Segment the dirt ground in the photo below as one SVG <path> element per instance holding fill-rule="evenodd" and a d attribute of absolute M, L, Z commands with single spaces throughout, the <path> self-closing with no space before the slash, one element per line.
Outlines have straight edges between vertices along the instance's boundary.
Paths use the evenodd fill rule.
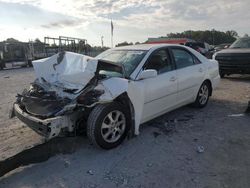
<path fill-rule="evenodd" d="M 206 108 L 202 109 L 195 109 L 187 106 L 166 114 L 141 126 L 140 135 L 132 139 L 126 141 L 119 147 L 109 151 L 94 148 L 85 137 L 81 137 L 77 140 L 82 146 L 73 153 L 64 155 L 60 154 L 50 158 L 48 161 L 19 168 L 0 178 L 0 187 L 8 188 L 17 187 L 71 187 L 81 188 L 86 187 L 129 187 L 133 188 L 148 187 L 204 188 L 245 188 L 250 187 L 250 116 L 242 114 L 245 110 L 250 99 L 250 76 L 242 76 L 236 75 L 222 80 L 219 88 L 215 91 Z M 8 110 L 15 97 L 16 93 L 19 92 L 33 80 L 34 76 L 32 68 L 7 70 L 0 72 L 0 161 L 32 146 L 43 142 L 43 139 L 16 119 L 8 120 Z"/>

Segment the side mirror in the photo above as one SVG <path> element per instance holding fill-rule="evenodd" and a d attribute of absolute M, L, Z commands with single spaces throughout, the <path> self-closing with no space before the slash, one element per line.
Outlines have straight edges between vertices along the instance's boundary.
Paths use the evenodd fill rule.
<path fill-rule="evenodd" d="M 149 70 L 144 70 L 139 74 L 138 79 L 139 80 L 150 78 L 153 78 L 157 76 L 157 71 L 153 69 L 147 69 Z"/>

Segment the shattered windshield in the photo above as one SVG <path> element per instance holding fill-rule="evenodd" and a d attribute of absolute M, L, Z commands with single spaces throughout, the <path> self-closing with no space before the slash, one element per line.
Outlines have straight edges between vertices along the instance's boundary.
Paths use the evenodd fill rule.
<path fill-rule="evenodd" d="M 125 74 L 128 78 L 130 74 L 131 74 L 141 61 L 147 52 L 148 51 L 140 50 L 109 50 L 102 53 L 95 58 L 99 59 L 109 61 L 116 63 L 122 64 L 123 65 L 125 70 Z"/>
<path fill-rule="evenodd" d="M 250 48 L 250 37 L 248 38 L 241 38 L 235 41 L 230 47 L 231 48 Z"/>

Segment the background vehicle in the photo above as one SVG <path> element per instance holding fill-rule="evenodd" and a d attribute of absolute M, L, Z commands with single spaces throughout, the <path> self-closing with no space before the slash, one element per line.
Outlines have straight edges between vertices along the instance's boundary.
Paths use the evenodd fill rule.
<path fill-rule="evenodd" d="M 119 145 L 127 135 L 139 134 L 139 125 L 167 112 L 187 104 L 193 103 L 197 107 L 205 107 L 213 90 L 217 85 L 220 79 L 218 69 L 218 63 L 214 60 L 209 60 L 195 50 L 180 45 L 162 44 L 155 45 L 149 44 L 130 46 L 120 47 L 108 50 L 99 55 L 95 59 L 82 55 L 68 52 L 55 55 L 48 59 L 33 62 L 37 80 L 32 84 L 31 88 L 18 95 L 17 100 L 14 104 L 14 114 L 30 127 L 48 139 L 54 138 L 62 133 L 68 132 L 73 133 L 81 128 L 86 127 L 88 137 L 94 144 L 106 149 L 110 149 Z"/>
<path fill-rule="evenodd" d="M 190 47 L 199 52 L 206 57 L 210 59 L 212 58 L 214 48 L 207 43 L 203 42 L 189 42 L 185 43 L 185 45 L 186 46 Z"/>
<path fill-rule="evenodd" d="M 214 48 L 214 53 L 224 49 L 226 49 L 230 47 L 231 43 L 222 43 L 224 44 L 216 45 Z"/>
<path fill-rule="evenodd" d="M 216 59 L 217 60 L 219 64 L 219 68 L 221 77 L 224 77 L 226 73 L 227 75 L 234 74 L 250 74 L 250 37 L 243 37 L 245 38 L 240 38 L 237 40 L 227 49 L 222 50 L 213 55 L 215 60 Z"/>

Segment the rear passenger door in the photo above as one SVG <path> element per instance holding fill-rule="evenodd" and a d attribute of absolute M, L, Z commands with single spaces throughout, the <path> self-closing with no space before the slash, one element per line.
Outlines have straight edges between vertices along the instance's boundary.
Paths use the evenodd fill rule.
<path fill-rule="evenodd" d="M 178 92 L 177 97 L 178 104 L 186 104 L 194 101 L 196 97 L 198 90 L 201 85 L 205 75 L 205 69 L 203 65 L 191 52 L 184 48 L 180 47 L 171 47 L 171 54 L 176 66 L 178 83 L 177 88 Z"/>

